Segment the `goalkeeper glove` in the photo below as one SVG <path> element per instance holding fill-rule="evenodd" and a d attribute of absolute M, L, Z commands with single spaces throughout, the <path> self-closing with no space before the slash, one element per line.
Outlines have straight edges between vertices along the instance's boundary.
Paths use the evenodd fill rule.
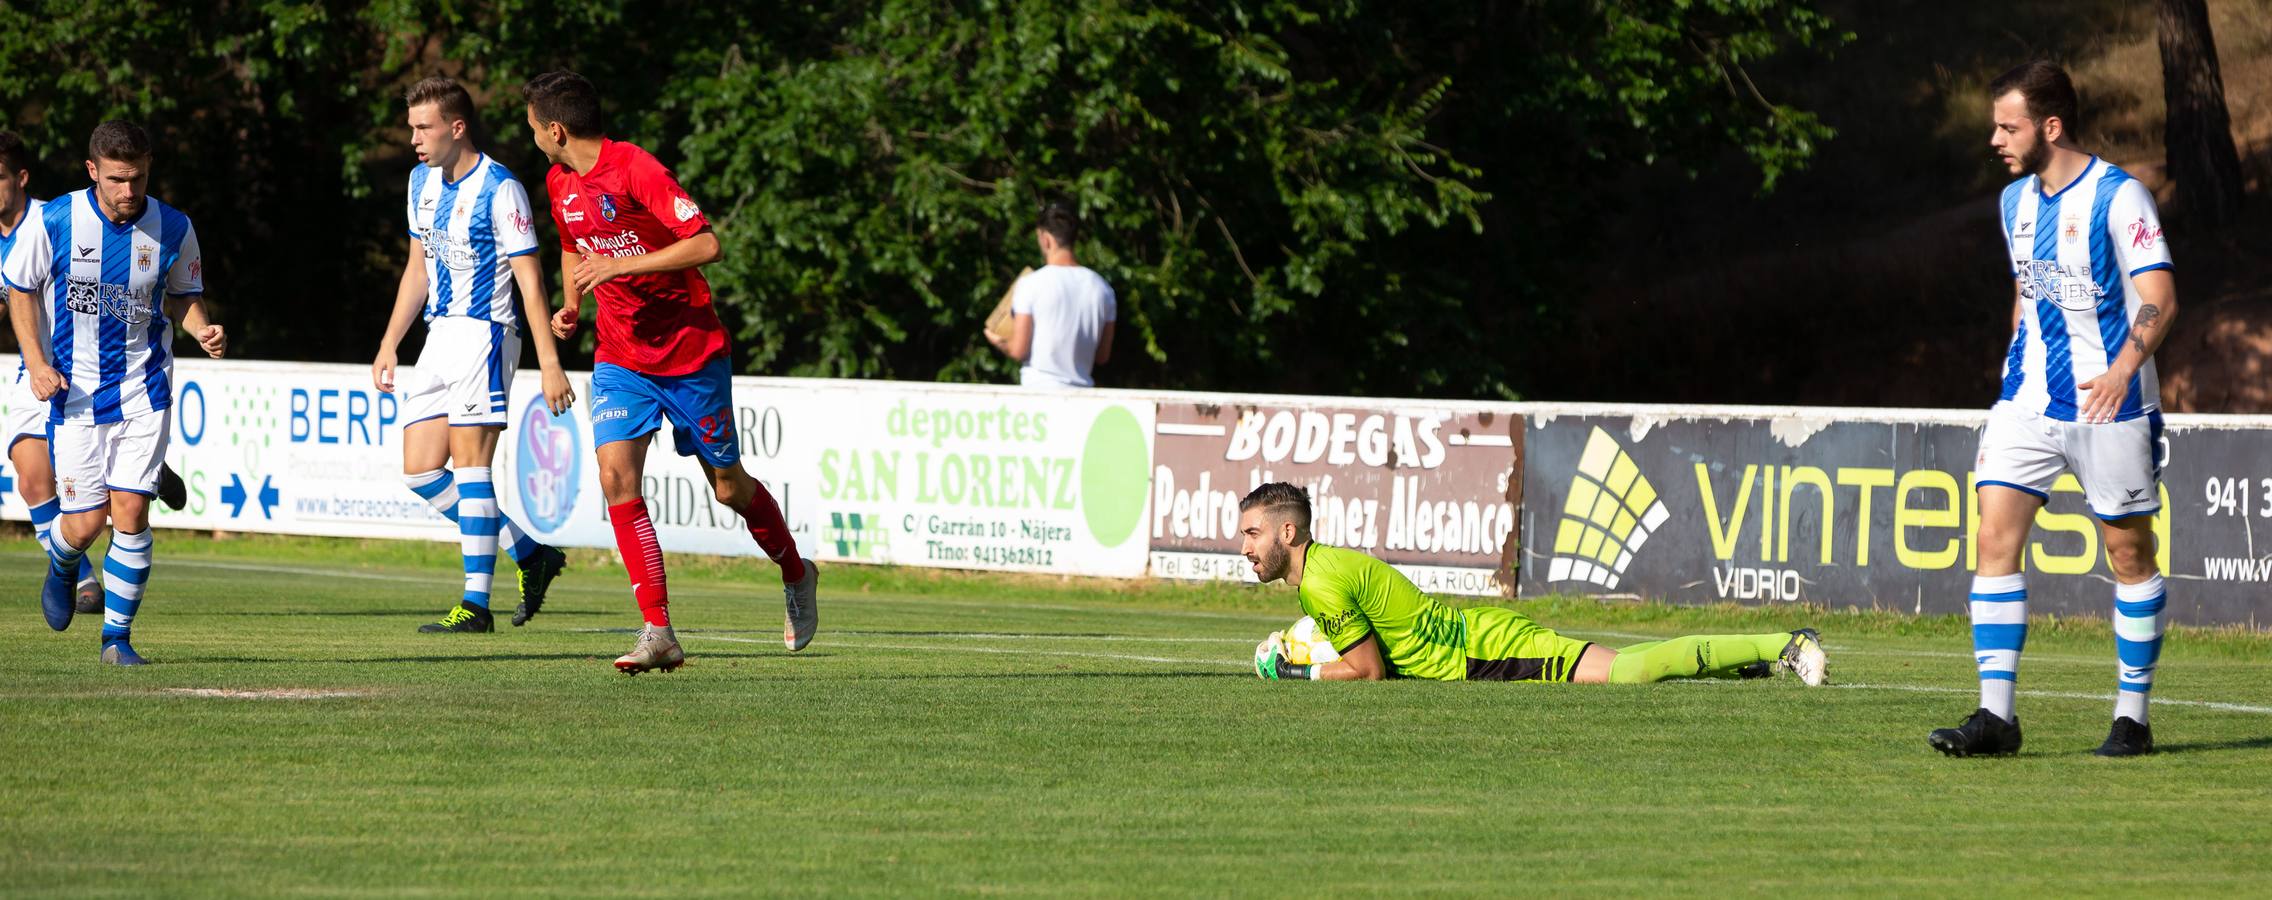
<path fill-rule="evenodd" d="M 1297 665 L 1285 660 L 1286 649 L 1281 632 L 1274 632 L 1257 646 L 1255 652 L 1255 667 L 1258 677 L 1268 680 L 1316 680 L 1319 676 L 1319 666 Z"/>

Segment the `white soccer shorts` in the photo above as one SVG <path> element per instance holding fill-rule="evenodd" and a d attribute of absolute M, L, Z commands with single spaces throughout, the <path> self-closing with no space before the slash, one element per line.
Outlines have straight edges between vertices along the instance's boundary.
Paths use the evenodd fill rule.
<path fill-rule="evenodd" d="M 154 496 L 170 436 L 170 410 L 160 410 L 112 423 L 68 422 L 54 424 L 51 444 L 62 514 L 70 514 L 106 507 L 111 490 Z"/>
<path fill-rule="evenodd" d="M 520 355 L 520 339 L 516 329 L 485 320 L 459 316 L 441 316 L 429 321 L 426 341 L 415 366 L 397 371 L 395 391 L 403 407 L 401 419 L 406 425 L 446 415 L 451 426 L 504 426 L 508 420 L 508 395 Z"/>
<path fill-rule="evenodd" d="M 1977 484 L 2009 486 L 2045 499 L 2062 472 L 2073 472 L 2084 491 L 2090 510 L 2101 520 L 2112 521 L 2159 511 L 2160 506 L 2157 488 L 2164 455 L 2161 415 L 2157 412 L 2126 421 L 2102 424 L 2056 421 L 2007 402 L 1995 405 L 1981 434 L 1975 468 Z"/>
<path fill-rule="evenodd" d="M 47 440 L 51 403 L 39 400 L 33 395 L 27 374 L 20 370 L 8 386 L 0 402 L 5 404 L 4 414 L 0 414 L 0 427 L 5 429 L 5 447 L 11 451 L 18 440 L 28 439 Z"/>

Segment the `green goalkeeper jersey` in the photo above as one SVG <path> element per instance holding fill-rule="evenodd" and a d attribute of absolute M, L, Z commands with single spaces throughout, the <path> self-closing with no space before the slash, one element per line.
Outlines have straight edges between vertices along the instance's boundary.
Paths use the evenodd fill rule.
<path fill-rule="evenodd" d="M 1298 591 L 1303 612 L 1314 619 L 1337 651 L 1345 651 L 1370 634 L 1377 634 L 1383 658 L 1393 676 L 1439 680 L 1569 680 L 1587 643 L 1562 637 L 1511 610 L 1486 606 L 1456 610 L 1426 595 L 1394 567 L 1360 552 L 1311 542 L 1305 548 L 1305 565 Z"/>

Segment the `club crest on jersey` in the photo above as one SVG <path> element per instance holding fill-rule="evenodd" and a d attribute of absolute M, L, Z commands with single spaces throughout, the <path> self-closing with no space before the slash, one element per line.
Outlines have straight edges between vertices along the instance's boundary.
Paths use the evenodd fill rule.
<path fill-rule="evenodd" d="M 681 196 L 674 199 L 673 210 L 679 222 L 686 222 L 699 215 L 700 211 L 696 204 L 689 198 Z"/>
<path fill-rule="evenodd" d="M 2061 235 L 2063 241 L 2071 243 L 2079 239 L 2082 232 L 2080 216 L 2069 216 L 2064 220 Z"/>
<path fill-rule="evenodd" d="M 617 209 L 611 196 L 602 193 L 596 199 L 601 215 L 605 221 L 613 222 L 617 216 Z"/>
<path fill-rule="evenodd" d="M 147 246 L 137 247 L 137 268 L 144 271 L 149 270 L 153 263 L 154 249 Z"/>
<path fill-rule="evenodd" d="M 66 500 L 76 500 L 77 496 L 75 478 L 65 477 L 61 481 L 59 486 L 62 494 Z"/>

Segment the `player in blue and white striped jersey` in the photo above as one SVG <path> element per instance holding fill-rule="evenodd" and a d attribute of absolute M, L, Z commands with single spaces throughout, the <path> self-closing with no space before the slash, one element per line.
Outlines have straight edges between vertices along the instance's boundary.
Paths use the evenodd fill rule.
<path fill-rule="evenodd" d="M 100 124 L 90 137 L 87 170 L 95 186 L 51 202 L 25 224 L 0 269 L 10 289 L 11 313 L 34 395 L 50 403 L 51 449 L 62 506 L 59 522 L 49 533 L 50 568 L 40 596 L 49 625 L 60 632 L 72 622 L 75 579 L 83 555 L 107 527 L 110 531 L 101 658 L 112 665 L 140 665 L 143 661 L 130 644 L 131 627 L 152 567 L 148 501 L 155 493 L 169 433 L 171 397 L 171 326 L 177 320 L 208 354 L 218 359 L 227 347 L 224 329 L 208 321 L 203 302 L 202 264 L 195 232 L 187 216 L 146 194 L 153 152 L 147 133 L 133 124 L 114 121 Z"/>
<path fill-rule="evenodd" d="M 410 172 L 406 208 L 410 249 L 392 313 L 372 369 L 377 388 L 401 396 L 405 479 L 411 489 L 459 525 L 465 581 L 461 600 L 437 622 L 421 626 L 421 632 L 492 632 L 489 604 L 500 536 L 520 569 L 521 599 L 511 624 L 522 625 L 540 609 L 551 581 L 565 566 L 565 555 L 532 539 L 499 511 L 491 469 L 496 447 L 508 419 L 508 393 L 520 356 L 520 325 L 524 321 L 542 324 L 549 319 L 531 207 L 523 187 L 504 166 L 481 153 L 472 140 L 474 109 L 470 94 L 453 80 L 436 77 L 420 81 L 405 95 L 412 145 L 422 163 Z M 575 400 L 548 328 L 532 328 L 547 407 L 557 416 Z M 398 370 L 398 348 L 413 321 L 422 316 L 427 323 L 427 339 L 415 367 Z"/>
<path fill-rule="evenodd" d="M 2152 194 L 2128 173 L 2074 146 L 2078 99 L 2068 74 L 2048 62 L 2019 65 L 1992 82 L 1993 147 L 2017 180 L 2001 194 L 2001 224 L 2014 278 L 2013 332 L 2000 394 L 1981 436 L 1975 472 L 1980 513 L 1977 566 L 1969 601 L 1981 690 L 1981 706 L 1961 726 L 1933 731 L 1928 743 L 1953 756 L 2017 753 L 2021 736 L 2012 700 L 2028 622 L 2021 552 L 2035 516 L 2061 474 L 2072 472 L 2097 518 L 2115 580 L 2113 604 L 2119 686 L 2112 730 L 2097 754 L 2121 757 L 2152 752 L 2146 702 L 2158 663 L 2167 598 L 2150 520 L 2160 508 L 2161 422 L 2153 357 L 2177 311 L 2171 259 Z"/>
<path fill-rule="evenodd" d="M 48 449 L 50 405 L 32 395 L 27 371 L 21 363 L 6 389 L 4 421 L 0 421 L 0 440 L 5 440 L 8 463 L 13 464 L 17 493 L 27 507 L 37 540 L 44 547 L 60 505 Z M 0 262 L 4 260 L 29 221 L 38 218 L 44 202 L 29 196 L 30 154 L 20 135 L 0 130 Z M 101 608 L 102 592 L 90 561 L 82 559 L 77 581 L 76 612 L 91 613 Z"/>

